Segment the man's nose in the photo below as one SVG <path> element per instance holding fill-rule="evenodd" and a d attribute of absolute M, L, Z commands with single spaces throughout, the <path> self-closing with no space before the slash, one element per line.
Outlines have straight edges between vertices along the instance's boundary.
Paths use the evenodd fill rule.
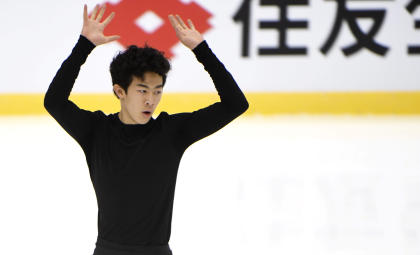
<path fill-rule="evenodd" d="M 153 104 L 152 97 L 151 96 L 147 96 L 146 101 L 145 99 L 145 104 L 149 106 Z"/>

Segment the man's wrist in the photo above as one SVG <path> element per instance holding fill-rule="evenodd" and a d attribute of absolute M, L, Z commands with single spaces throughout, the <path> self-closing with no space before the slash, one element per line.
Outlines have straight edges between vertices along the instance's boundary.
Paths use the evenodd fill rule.
<path fill-rule="evenodd" d="M 85 35 L 80 34 L 77 44 L 77 47 L 79 50 L 80 51 L 87 55 L 96 47 L 89 39 L 84 36 Z"/>
<path fill-rule="evenodd" d="M 201 51 L 201 49 L 206 47 L 207 44 L 206 40 L 201 41 L 197 46 L 196 46 L 191 50 L 196 54 Z"/>

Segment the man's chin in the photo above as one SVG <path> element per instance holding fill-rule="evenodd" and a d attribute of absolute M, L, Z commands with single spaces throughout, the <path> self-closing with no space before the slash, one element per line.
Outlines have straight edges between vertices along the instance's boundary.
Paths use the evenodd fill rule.
<path fill-rule="evenodd" d="M 142 124 L 146 124 L 152 117 L 152 114 L 154 113 L 150 112 L 142 112 L 140 116 L 139 117 L 138 121 L 141 121 L 138 123 Z"/>

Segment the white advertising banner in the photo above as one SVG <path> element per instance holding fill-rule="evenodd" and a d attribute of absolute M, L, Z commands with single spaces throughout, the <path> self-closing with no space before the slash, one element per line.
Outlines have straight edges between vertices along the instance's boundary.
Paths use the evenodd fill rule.
<path fill-rule="evenodd" d="M 178 13 L 185 18 L 191 18 L 207 40 L 211 48 L 232 73 L 242 89 L 247 92 L 397 91 L 411 91 L 420 90 L 418 79 L 418 69 L 420 62 L 420 2 L 415 0 L 366 0 L 362 1 L 338 0 L 233 0 L 226 1 L 182 0 L 58 1 L 47 0 L 37 1 L 15 1 L 7 0 L 2 2 L 0 21 L 2 28 L 2 37 L 0 44 L 2 51 L 0 93 L 44 93 L 63 60 L 69 55 L 78 38 L 82 25 L 83 3 L 92 11 L 95 4 L 107 4 L 107 12 L 115 11 L 116 15 L 110 26 L 105 30 L 105 34 L 121 34 L 120 41 L 97 47 L 91 54 L 82 69 L 74 90 L 76 92 L 103 93 L 112 91 L 109 65 L 114 55 L 129 44 L 143 45 L 147 42 L 151 46 L 164 51 L 171 59 L 172 67 L 165 90 L 173 92 L 202 92 L 215 91 L 210 79 L 188 49 L 178 42 L 167 18 L 169 13 Z"/>

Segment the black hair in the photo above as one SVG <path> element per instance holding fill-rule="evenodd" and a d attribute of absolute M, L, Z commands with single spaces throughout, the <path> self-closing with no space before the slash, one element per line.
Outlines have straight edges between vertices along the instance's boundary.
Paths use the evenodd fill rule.
<path fill-rule="evenodd" d="M 126 50 L 119 52 L 113 59 L 110 65 L 110 71 L 113 85 L 116 84 L 120 85 L 124 90 L 126 92 L 133 79 L 133 76 L 143 79 L 146 72 L 153 72 L 159 74 L 163 80 L 163 85 L 165 84 L 167 75 L 171 67 L 168 59 L 164 56 L 164 52 L 162 52 L 145 44 L 145 47 L 138 47 L 134 45 L 129 46 Z M 118 97 L 115 92 L 113 93 Z"/>

